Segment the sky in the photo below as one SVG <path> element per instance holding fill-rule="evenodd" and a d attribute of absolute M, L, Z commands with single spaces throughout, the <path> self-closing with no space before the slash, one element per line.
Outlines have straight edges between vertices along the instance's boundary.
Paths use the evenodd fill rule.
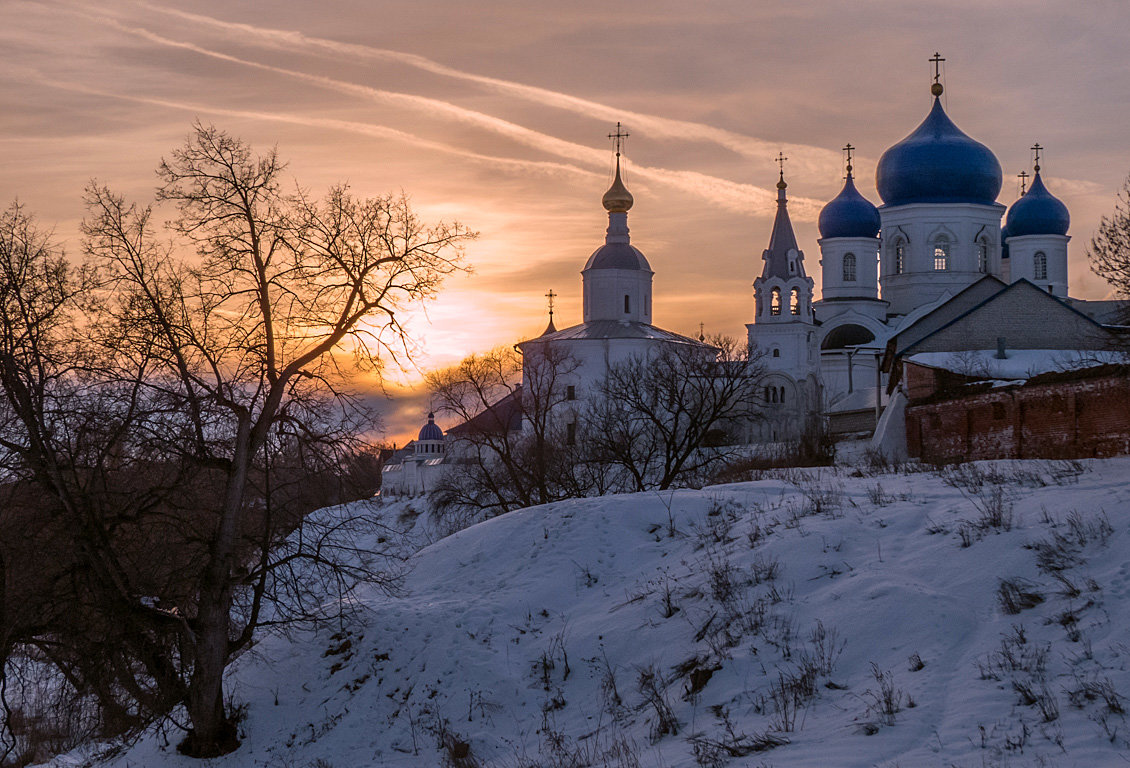
<path fill-rule="evenodd" d="M 458 220 L 480 234 L 467 250 L 468 273 L 449 278 L 437 300 L 413 313 L 407 324 L 420 352 L 406 370 L 388 369 L 389 402 L 374 396 L 384 414 L 386 438 L 400 443 L 424 421 L 429 404 L 419 385 L 422 372 L 454 363 L 468 354 L 536 335 L 546 326 L 546 291 L 555 291 L 558 328 L 580 322 L 580 268 L 603 239 L 607 218 L 599 202 L 613 172 L 610 134 L 619 120 L 627 132 L 624 178 L 637 201 L 629 217 L 633 240 L 655 269 L 653 322 L 676 332 L 741 335 L 753 312 L 752 281 L 759 272 L 774 209 L 777 152 L 785 153 L 791 217 L 819 294 L 816 215 L 842 186 L 842 145 L 854 144 L 857 187 L 877 205 L 873 169 L 883 151 L 914 129 L 929 111 L 934 51 L 944 56 L 945 107 L 958 126 L 994 151 L 1006 173 L 1000 203 L 1014 202 L 1035 141 L 1046 147 L 1042 162 L 1046 183 L 1071 209 L 1070 278 L 1072 296 L 1104 299 L 1110 290 L 1087 266 L 1086 245 L 1130 171 L 1127 31 L 1130 5 L 1122 1 L 1058 2 L 951 0 L 945 3 L 718 0 L 687 2 L 380 1 L 90 2 L 0 0 L 0 187 L 7 202 L 18 198 L 78 255 L 82 188 L 93 177 L 134 199 L 151 198 L 159 159 L 184 142 L 193 120 L 215 124 L 263 150 L 276 146 L 296 182 L 315 192 L 346 181 L 359 196 L 404 191 L 425 220 Z"/>

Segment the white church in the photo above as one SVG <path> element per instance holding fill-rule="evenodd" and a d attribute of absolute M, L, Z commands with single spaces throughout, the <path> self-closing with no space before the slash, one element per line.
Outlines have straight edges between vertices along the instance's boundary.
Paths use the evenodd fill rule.
<path fill-rule="evenodd" d="M 783 158 L 778 183 L 777 209 L 760 275 L 754 281 L 753 322 L 746 325 L 749 344 L 761 350 L 768 370 L 764 390 L 764 418 L 751 423 L 742 439 L 752 443 L 784 439 L 798 433 L 812 416 L 857 423 L 862 430 L 873 430 L 888 400 L 882 363 L 891 343 L 928 316 L 932 324 L 976 300 L 983 303 L 1009 284 L 1024 281 L 1076 312 L 1087 313 L 1087 302 L 1068 299 L 1068 209 L 1047 188 L 1041 176 L 1039 144 L 1031 183 L 1009 208 L 997 202 L 1003 183 L 1002 167 L 991 150 L 962 132 L 947 116 L 940 99 L 943 89 L 934 56 L 933 106 L 917 128 L 882 154 L 876 173 L 876 188 L 883 204 L 876 206 L 856 189 L 848 144 L 845 183 L 840 193 L 823 207 L 818 220 L 822 296 L 814 300 L 814 285 L 789 218 Z M 611 364 L 667 344 L 708 345 L 652 325 L 652 267 L 640 249 L 631 243 L 627 219 L 634 200 L 621 178 L 618 126 L 615 179 L 602 200 L 610 219 L 604 244 L 593 252 L 582 270 L 583 322 L 558 331 L 551 322 L 544 335 L 517 345 L 525 351 L 532 343 L 560 345 L 580 364 L 568 389 L 579 401 Z M 1025 346 L 1014 331 L 1010 343 Z"/>

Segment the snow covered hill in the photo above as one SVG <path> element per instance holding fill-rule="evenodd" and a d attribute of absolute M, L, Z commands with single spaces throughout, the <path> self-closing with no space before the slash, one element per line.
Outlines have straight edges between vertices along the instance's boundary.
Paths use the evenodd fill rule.
<path fill-rule="evenodd" d="M 266 638 L 233 668 L 229 687 L 246 707 L 243 747 L 208 767 L 353 768 L 368 766 L 849 766 L 1122 765 L 1129 761 L 1130 631 L 1130 458 L 1088 462 L 995 462 L 935 472 L 875 473 L 854 468 L 782 472 L 770 479 L 691 491 L 578 500 L 525 510 L 466 529 L 419 551 L 401 597 L 368 594 L 362 619 L 335 632 Z M 111 766 L 201 766 L 175 753 L 176 735 L 152 734 L 101 762 Z M 57 767 L 85 763 L 90 752 L 56 758 Z M 403 502 L 387 512 L 405 518 Z"/>

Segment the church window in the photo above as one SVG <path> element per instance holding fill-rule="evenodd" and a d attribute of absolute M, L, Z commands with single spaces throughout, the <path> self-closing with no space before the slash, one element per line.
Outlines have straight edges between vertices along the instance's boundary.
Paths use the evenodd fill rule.
<path fill-rule="evenodd" d="M 764 389 L 764 398 L 766 403 L 770 402 L 770 387 L 766 386 Z"/>
<path fill-rule="evenodd" d="M 570 401 L 576 400 L 576 389 L 575 385 L 568 385 L 567 388 L 566 399 Z"/>
<path fill-rule="evenodd" d="M 949 264 L 949 253 L 950 245 L 948 239 L 943 236 L 935 240 L 934 249 L 934 271 L 947 271 Z"/>
<path fill-rule="evenodd" d="M 630 296 L 626 294 L 624 296 L 624 313 L 630 313 Z"/>
<path fill-rule="evenodd" d="M 856 259 L 854 253 L 846 253 L 843 259 L 843 282 L 854 282 L 856 279 Z"/>
<path fill-rule="evenodd" d="M 576 423 L 568 423 L 566 426 L 567 431 L 566 438 L 566 445 L 572 446 L 576 444 Z"/>
<path fill-rule="evenodd" d="M 792 288 L 790 296 L 790 310 L 792 315 L 800 315 L 800 309 L 799 288 Z"/>
<path fill-rule="evenodd" d="M 775 347 L 772 351 L 772 356 L 776 358 L 781 356 L 780 355 L 780 349 Z"/>
<path fill-rule="evenodd" d="M 777 401 L 777 387 L 770 387 L 771 398 L 771 402 L 776 403 Z"/>
<path fill-rule="evenodd" d="M 796 270 L 796 267 L 795 262 L 790 261 L 789 264 L 789 270 L 790 274 L 795 274 Z"/>
<path fill-rule="evenodd" d="M 781 314 L 781 292 L 779 288 L 773 288 L 771 292 L 770 309 L 770 314 L 775 316 Z"/>
<path fill-rule="evenodd" d="M 1034 257 L 1034 277 L 1038 280 L 1047 280 L 1047 258 L 1045 252 L 1037 252 Z"/>
<path fill-rule="evenodd" d="M 989 271 L 989 248 L 987 240 L 982 239 L 977 242 L 977 256 L 978 272 L 986 275 Z"/>
<path fill-rule="evenodd" d="M 896 242 L 894 249 L 894 274 L 903 274 L 905 271 L 905 242 L 901 239 Z"/>
<path fill-rule="evenodd" d="M 785 388 L 781 386 L 779 394 L 779 399 L 781 403 L 785 402 Z"/>

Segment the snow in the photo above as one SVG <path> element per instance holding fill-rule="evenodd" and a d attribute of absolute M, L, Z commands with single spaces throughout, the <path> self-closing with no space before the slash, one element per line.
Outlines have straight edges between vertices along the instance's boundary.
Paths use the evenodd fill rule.
<path fill-rule="evenodd" d="M 1107 364 L 1125 362 L 1125 354 L 1113 351 L 1019 350 L 1012 349 L 1006 350 L 1006 359 L 998 359 L 996 349 L 959 352 L 931 352 L 914 354 L 905 359 L 909 362 L 927 367 L 943 369 L 980 378 L 1010 381 L 1023 380 L 1045 373 L 1075 370 Z"/>
<path fill-rule="evenodd" d="M 946 470 L 872 474 L 863 468 L 782 471 L 758 481 L 694 490 L 583 499 L 518 511 L 442 538 L 416 553 L 402 595 L 361 594 L 366 611 L 348 626 L 290 636 L 268 636 L 233 666 L 228 689 L 248 708 L 240 750 L 205 764 L 211 768 L 442 765 L 441 737 L 466 743 L 478 765 L 566 765 L 565 754 L 585 752 L 593 765 L 658 766 L 854 766 L 1123 765 L 1128 749 L 1124 719 L 1098 696 L 1108 680 L 1116 709 L 1129 693 L 1130 524 L 1122 513 L 1130 496 L 1130 458 L 1080 462 L 985 462 Z M 202 766 L 175 753 L 176 736 L 153 732 L 97 764 L 108 766 Z M 791 715 L 775 706 L 772 689 L 806 666 L 825 666 Z M 678 733 L 658 734 L 658 708 L 648 704 L 638 682 L 647 669 L 657 669 Z M 770 750 L 710 762 L 709 743 L 748 744 L 768 731 L 788 742 Z M 1004 613 L 997 589 L 1005 578 L 1044 600 L 1015 614 Z M 382 511 L 414 536 L 426 530 L 429 521 L 400 501 Z M 884 716 L 873 666 L 900 696 L 898 712 Z M 1060 710 L 1054 720 L 1022 701 L 1016 686 L 1033 689 Z M 53 766 L 82 765 L 93 748 L 55 759 Z M 1032 661 L 1047 647 L 1045 671 Z M 1059 535 L 1060 548 L 1040 547 Z"/>

